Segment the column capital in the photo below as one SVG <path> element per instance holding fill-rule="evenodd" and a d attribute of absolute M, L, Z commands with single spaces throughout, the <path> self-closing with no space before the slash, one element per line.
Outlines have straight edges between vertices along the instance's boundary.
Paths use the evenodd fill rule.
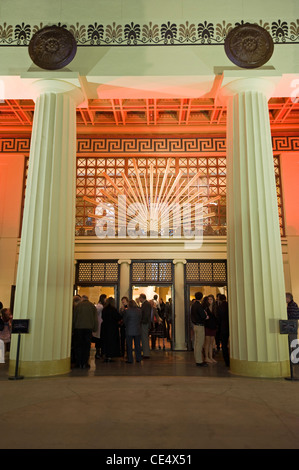
<path fill-rule="evenodd" d="M 71 97 L 74 101 L 77 106 L 82 103 L 85 99 L 84 95 L 80 88 L 73 84 L 67 81 L 58 79 L 46 78 L 41 78 L 43 79 L 38 79 L 31 84 L 31 86 L 33 93 L 32 99 L 35 101 L 41 95 L 46 93 L 65 94 Z"/>
<path fill-rule="evenodd" d="M 226 101 L 230 98 L 240 93 L 245 92 L 259 92 L 265 95 L 268 101 L 269 100 L 275 88 L 275 83 L 271 79 L 256 77 L 247 78 L 249 77 L 245 77 L 239 79 L 233 80 L 222 87 L 220 91 L 220 96 L 223 101 Z"/>
<path fill-rule="evenodd" d="M 179 264 L 179 263 L 186 264 L 187 260 L 186 262 L 186 259 L 174 259 L 173 262 L 174 265 Z"/>
<path fill-rule="evenodd" d="M 131 260 L 129 259 L 120 259 L 119 261 L 118 259 L 118 264 L 125 264 L 125 263 L 130 265 L 131 264 Z"/>

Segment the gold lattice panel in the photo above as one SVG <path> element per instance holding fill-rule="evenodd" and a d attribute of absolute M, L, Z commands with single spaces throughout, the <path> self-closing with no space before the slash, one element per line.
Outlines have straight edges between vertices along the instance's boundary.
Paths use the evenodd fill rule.
<path fill-rule="evenodd" d="M 76 278 L 76 284 L 85 283 L 105 283 L 109 282 L 118 283 L 118 272 L 119 266 L 117 262 L 111 261 L 104 262 L 90 261 L 78 261 L 78 266 Z"/>
<path fill-rule="evenodd" d="M 139 282 L 168 283 L 172 283 L 173 279 L 172 270 L 172 262 L 160 262 L 132 262 L 131 267 L 131 280 L 135 283 Z"/>
<path fill-rule="evenodd" d="M 186 265 L 186 282 L 192 283 L 196 282 L 201 283 L 213 284 L 217 283 L 226 284 L 227 282 L 227 278 L 226 261 L 188 261 Z"/>
<path fill-rule="evenodd" d="M 92 280 L 92 267 L 91 263 L 81 263 L 79 264 L 78 275 L 78 281 L 81 282 L 88 282 Z"/>
<path fill-rule="evenodd" d="M 214 282 L 218 282 L 216 281 L 222 282 L 226 282 L 226 264 L 223 262 L 214 262 L 213 265 L 213 278 Z"/>

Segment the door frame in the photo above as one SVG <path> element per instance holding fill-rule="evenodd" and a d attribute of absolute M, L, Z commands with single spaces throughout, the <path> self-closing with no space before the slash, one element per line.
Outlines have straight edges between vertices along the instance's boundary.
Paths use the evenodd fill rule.
<path fill-rule="evenodd" d="M 172 259 L 132 259 L 130 266 L 130 284 L 129 291 L 132 297 L 133 291 L 133 286 L 137 286 L 144 287 L 151 285 L 159 286 L 164 287 L 171 286 L 172 310 L 172 318 L 171 341 L 171 350 L 174 350 L 175 326 L 174 304 L 175 300 L 174 277 L 174 265 Z M 132 266 L 134 262 L 140 263 L 144 262 L 145 263 L 171 263 L 171 281 L 156 281 L 152 280 L 146 281 L 132 281 L 132 272 L 133 266 Z"/>
<path fill-rule="evenodd" d="M 119 309 L 120 302 L 119 295 L 120 291 L 119 287 L 120 279 L 120 266 L 117 259 L 108 259 L 110 260 L 102 259 L 77 259 L 76 266 L 75 278 L 74 291 L 79 287 L 94 287 L 99 286 L 114 287 L 115 293 L 116 308 Z M 79 264 L 82 263 L 112 263 L 110 262 L 117 264 L 118 273 L 117 276 L 117 282 L 114 280 L 110 281 L 105 280 L 93 281 L 90 280 L 85 282 L 79 280 Z"/>
<path fill-rule="evenodd" d="M 227 259 L 188 259 L 184 267 L 185 289 L 185 299 L 184 297 L 185 305 L 185 338 L 188 352 L 192 350 L 191 337 L 191 322 L 190 299 L 190 287 L 193 286 L 203 287 L 208 285 L 214 287 L 226 287 L 228 290 L 227 267 Z M 221 262 L 225 264 L 225 273 L 226 281 L 220 282 L 222 281 L 197 280 L 199 281 L 194 280 L 190 281 L 187 280 L 186 271 L 188 262 L 207 263 L 217 263 Z"/>
<path fill-rule="evenodd" d="M 96 283 L 79 283 L 74 285 L 74 291 L 78 289 L 78 287 L 95 287 L 99 286 L 104 287 L 112 287 L 114 288 L 115 298 L 116 308 L 119 309 L 119 285 L 117 282 L 116 284 L 112 283 L 102 282 L 103 283 L 100 282 Z"/>

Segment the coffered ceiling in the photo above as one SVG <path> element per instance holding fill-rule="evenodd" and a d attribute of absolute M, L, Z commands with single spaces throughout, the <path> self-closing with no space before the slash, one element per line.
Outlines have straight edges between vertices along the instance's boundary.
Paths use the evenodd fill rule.
<path fill-rule="evenodd" d="M 83 132 L 105 132 L 105 130 L 115 128 L 117 131 L 142 128 L 143 129 L 163 129 L 169 126 L 174 126 L 182 131 L 197 127 L 198 131 L 209 129 L 216 132 L 225 130 L 226 122 L 226 107 L 218 104 L 213 98 L 201 98 L 197 99 L 185 98 L 183 99 L 91 99 L 86 106 L 77 109 L 77 128 Z M 0 132 L 31 132 L 34 113 L 34 102 L 30 100 L 3 100 L 0 104 Z M 272 130 L 295 131 L 299 129 L 299 102 L 293 102 L 289 96 L 285 98 L 271 98 L 269 102 L 269 116 Z"/>

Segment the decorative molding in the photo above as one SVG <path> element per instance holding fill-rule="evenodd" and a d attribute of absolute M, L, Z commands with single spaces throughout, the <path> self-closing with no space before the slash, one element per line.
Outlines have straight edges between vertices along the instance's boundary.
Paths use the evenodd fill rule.
<path fill-rule="evenodd" d="M 197 20 L 186 20 L 182 22 L 174 22 L 166 20 L 159 24 L 151 21 L 145 23 L 130 21 L 124 24 L 113 22 L 109 24 L 102 24 L 99 20 L 89 24 L 82 24 L 78 21 L 73 24 L 59 23 L 54 24 L 67 29 L 75 36 L 78 47 L 83 46 L 108 47 L 115 46 L 148 46 L 203 45 L 224 45 L 225 38 L 234 27 L 248 23 L 247 21 L 233 22 L 222 20 L 218 22 L 198 18 Z M 0 26 L 0 46 L 28 46 L 30 40 L 35 33 L 46 26 L 54 25 L 49 23 L 29 24 L 22 22 L 14 25 L 4 22 Z M 270 33 L 275 44 L 288 44 L 299 43 L 299 18 L 286 21 L 282 19 L 250 21 L 264 28 Z"/>
<path fill-rule="evenodd" d="M 297 136 L 285 136 L 279 137 L 281 136 L 277 137 L 272 137 L 272 145 L 273 151 L 299 151 L 299 137 Z"/>
<path fill-rule="evenodd" d="M 87 138 L 77 138 L 77 156 L 95 156 L 108 155 L 115 156 L 120 155 L 127 156 L 134 155 L 171 154 L 172 156 L 179 155 L 183 153 L 194 154 L 201 154 L 226 153 L 226 138 L 210 137 L 138 137 L 134 138 L 118 136 L 119 137 Z M 13 137 L 0 138 L 0 153 L 20 153 L 24 155 L 29 155 L 30 147 L 30 137 L 19 138 Z M 274 152 L 295 151 L 299 151 L 299 136 L 272 136 L 272 146 Z"/>
<path fill-rule="evenodd" d="M 21 153 L 24 155 L 29 155 L 30 149 L 30 144 L 31 140 L 30 137 L 18 138 L 14 137 L 10 137 L 8 138 L 0 138 L 0 152 L 3 153 Z"/>
<path fill-rule="evenodd" d="M 198 152 L 208 153 L 215 152 L 226 152 L 226 138 L 208 137 L 206 138 L 196 137 L 138 137 L 136 138 L 79 138 L 77 141 L 77 154 L 115 154 L 149 154 L 156 153 L 165 154 L 170 153 L 173 155 L 185 152 L 189 153 Z"/>
<path fill-rule="evenodd" d="M 230 31 L 225 40 L 225 52 L 229 59 L 237 66 L 248 69 L 257 68 L 262 66 L 269 61 L 273 53 L 274 47 L 274 42 L 269 32 L 264 28 L 256 24 L 246 24 L 237 26 Z"/>
<path fill-rule="evenodd" d="M 201 154 L 226 153 L 226 138 L 210 137 L 138 137 L 134 138 L 122 137 L 118 137 L 92 138 L 77 138 L 77 155 L 108 155 L 134 155 L 171 154 L 172 156 L 179 155 L 183 153 L 193 154 Z M 299 136 L 273 136 L 272 141 L 273 151 L 294 151 L 299 150 Z"/>
<path fill-rule="evenodd" d="M 77 50 L 77 44 L 74 36 L 70 31 L 65 28 L 52 25 L 54 26 L 47 26 L 35 32 L 29 43 L 29 54 L 33 62 L 38 66 L 44 69 L 51 70 L 55 70 L 63 68 L 71 62 L 75 55 Z"/>

